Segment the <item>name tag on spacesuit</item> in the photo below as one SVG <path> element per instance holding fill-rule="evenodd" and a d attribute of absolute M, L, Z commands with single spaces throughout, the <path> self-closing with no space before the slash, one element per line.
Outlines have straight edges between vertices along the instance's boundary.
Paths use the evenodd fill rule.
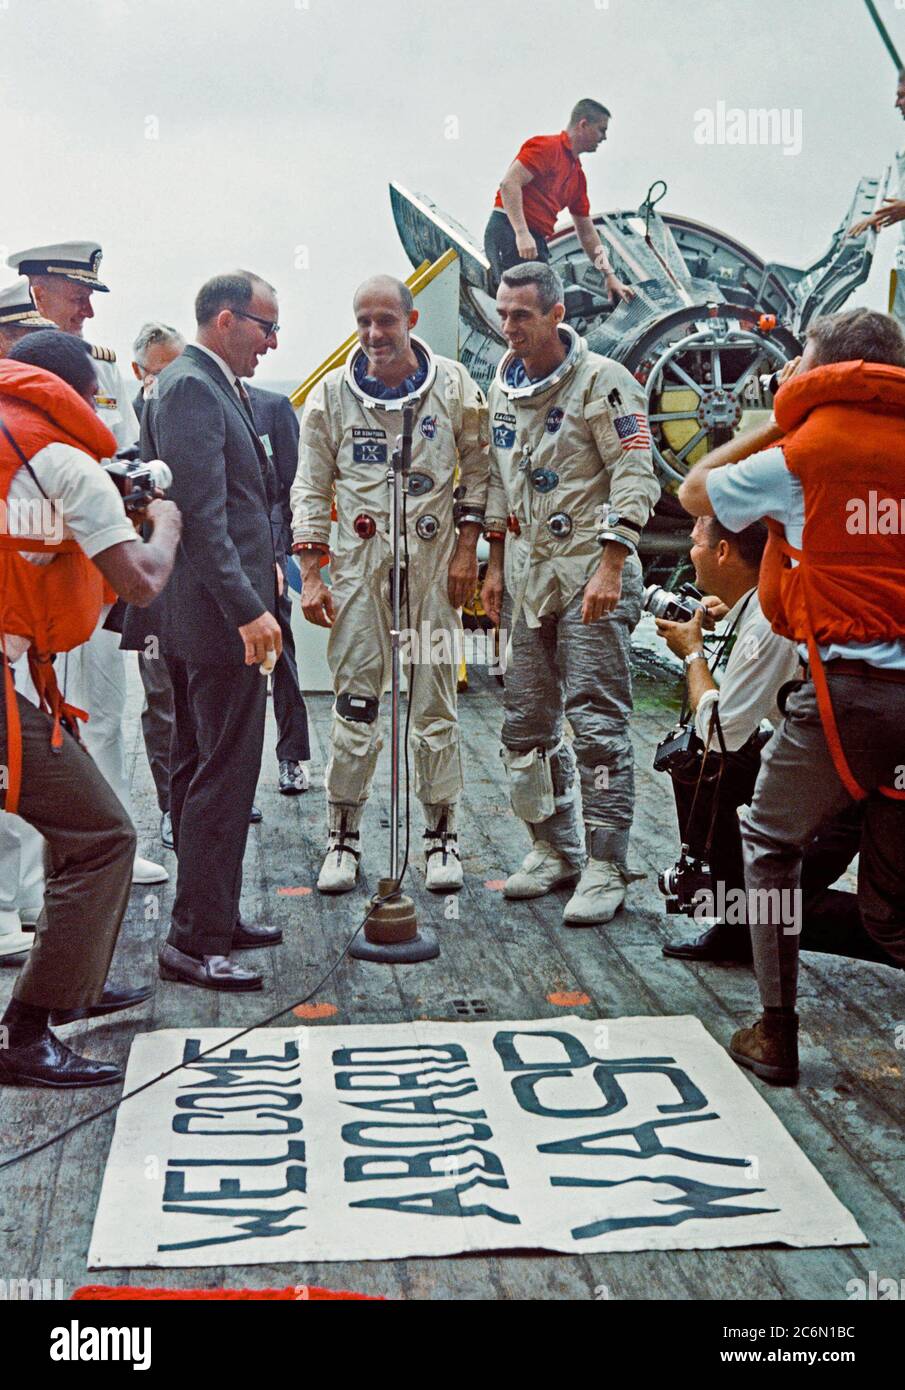
<path fill-rule="evenodd" d="M 384 431 L 358 428 L 353 428 L 353 458 L 355 463 L 387 463 L 387 452 L 386 435 Z"/>

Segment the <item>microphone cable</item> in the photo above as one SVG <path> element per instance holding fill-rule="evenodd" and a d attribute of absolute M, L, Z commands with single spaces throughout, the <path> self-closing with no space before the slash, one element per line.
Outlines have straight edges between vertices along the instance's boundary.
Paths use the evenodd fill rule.
<path fill-rule="evenodd" d="M 230 1046 L 253 1032 L 266 1027 L 311 1000 L 331 977 L 347 956 L 354 942 L 374 912 L 384 903 L 398 898 L 401 894 L 401 886 L 408 868 L 410 853 L 411 818 L 409 742 L 413 681 L 412 673 L 413 662 L 408 665 L 408 686 L 404 735 L 405 799 L 405 852 L 399 879 L 385 896 L 377 896 L 329 969 L 306 995 L 214 1044 L 189 1063 L 179 1063 L 122 1095 L 115 1101 L 92 1112 L 37 1144 L 0 1161 L 0 1173 L 52 1147 L 77 1131 L 96 1121 L 190 1065 L 194 1066 L 212 1053 Z M 409 561 L 406 508 L 406 492 L 403 490 L 403 539 L 405 559 L 405 602 L 407 623 L 411 632 L 411 612 L 409 582 Z"/>

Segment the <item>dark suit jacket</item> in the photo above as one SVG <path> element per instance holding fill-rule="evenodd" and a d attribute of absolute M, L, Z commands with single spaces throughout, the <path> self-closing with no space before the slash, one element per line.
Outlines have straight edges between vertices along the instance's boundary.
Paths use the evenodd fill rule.
<path fill-rule="evenodd" d="M 292 517 L 290 493 L 296 474 L 298 462 L 300 429 L 297 415 L 287 396 L 245 383 L 258 432 L 265 444 L 269 443 L 271 461 L 274 469 L 278 496 L 272 515 L 272 524 L 275 548 L 279 556 L 285 556 L 292 548 Z"/>
<path fill-rule="evenodd" d="M 142 457 L 163 459 L 172 470 L 173 482 L 168 495 L 182 511 L 182 536 L 172 576 L 160 597 L 145 610 L 128 609 L 124 646 L 144 646 L 145 634 L 159 635 L 161 651 L 195 664 L 244 664 L 244 647 L 237 629 L 268 611 L 276 613 L 275 557 L 270 518 L 276 499 L 275 477 L 252 420 L 216 362 L 192 345 L 160 374 L 158 394 L 146 402 L 141 425 Z"/>

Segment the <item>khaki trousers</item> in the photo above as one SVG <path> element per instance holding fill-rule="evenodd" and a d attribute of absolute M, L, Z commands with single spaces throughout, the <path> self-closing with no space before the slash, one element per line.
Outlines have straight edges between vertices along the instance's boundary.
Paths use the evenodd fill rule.
<path fill-rule="evenodd" d="M 88 753 L 65 731 L 60 751 L 51 749 L 51 719 L 17 693 L 23 748 L 23 769 L 19 816 L 43 835 L 49 848 L 43 910 L 38 920 L 34 945 L 14 989 L 14 998 L 26 1004 L 47 1009 L 84 1007 L 99 1002 L 129 895 L 137 836 L 131 820 Z M 6 699 L 0 689 L 0 748 L 6 761 Z"/>

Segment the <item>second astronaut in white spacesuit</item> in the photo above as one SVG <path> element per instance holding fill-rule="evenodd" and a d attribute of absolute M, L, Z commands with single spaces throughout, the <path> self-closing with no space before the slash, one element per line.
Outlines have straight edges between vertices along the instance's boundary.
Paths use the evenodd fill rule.
<path fill-rule="evenodd" d="M 513 810 L 530 830 L 534 847 L 503 889 L 508 898 L 530 898 L 581 876 L 562 920 L 576 926 L 607 922 L 622 903 L 629 874 L 626 857 L 634 803 L 633 756 L 627 727 L 632 705 L 628 639 L 642 612 L 642 575 L 636 544 L 660 491 L 653 469 L 644 390 L 623 365 L 588 350 L 587 342 L 564 324 L 563 284 L 551 266 L 528 262 L 504 272 L 496 302 L 509 347 L 489 392 L 492 467 L 486 513 L 491 559 L 483 592 L 484 608 L 511 638 L 504 697 L 503 754 L 509 774 Z M 573 791 L 576 762 L 580 778 L 584 835 Z M 571 726 L 571 743 L 565 739 L 565 720 Z"/>
<path fill-rule="evenodd" d="M 424 807 L 425 885 L 436 892 L 459 888 L 463 882 L 455 817 L 462 779 L 456 704 L 456 654 L 461 624 L 457 609 L 474 595 L 477 583 L 476 545 L 483 523 L 489 469 L 486 406 L 480 391 L 461 364 L 432 354 L 411 332 L 419 318 L 407 286 L 389 276 L 379 276 L 361 285 L 353 301 L 359 340 L 344 366 L 331 371 L 311 392 L 302 419 L 298 473 L 292 490 L 293 540 L 303 577 L 302 606 L 306 620 L 331 628 L 327 652 L 335 693 L 327 782 L 329 846 L 317 884 L 321 892 L 344 892 L 354 887 L 360 856 L 360 823 L 382 742 L 377 715 L 391 672 L 391 599 L 390 492 L 386 476 L 406 403 L 415 407 L 412 461 L 405 496 L 406 553 L 402 597 L 402 624 L 411 630 L 403 649 L 411 659 L 407 663 L 415 792 Z M 335 545 L 329 546 L 333 496 L 338 524 Z M 320 577 L 323 557 L 330 556 L 330 587 Z"/>

